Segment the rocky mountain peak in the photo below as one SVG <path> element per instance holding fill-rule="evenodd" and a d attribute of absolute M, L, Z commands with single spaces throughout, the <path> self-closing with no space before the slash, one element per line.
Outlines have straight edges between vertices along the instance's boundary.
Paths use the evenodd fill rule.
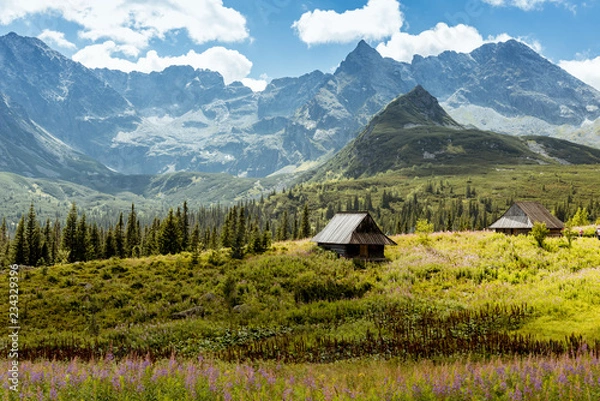
<path fill-rule="evenodd" d="M 349 74 L 355 74 L 371 70 L 381 63 L 383 58 L 378 51 L 370 46 L 363 40 L 361 40 L 356 47 L 346 58 L 340 65 L 335 74 L 342 72 L 345 72 Z"/>
<path fill-rule="evenodd" d="M 396 119 L 399 111 L 405 116 L 405 123 L 424 125 L 436 125 L 452 127 L 462 127 L 458 123 L 453 120 L 439 104 L 438 100 L 420 85 L 418 85 L 405 95 L 399 97 L 389 104 L 384 112 L 388 111 L 393 111 Z"/>

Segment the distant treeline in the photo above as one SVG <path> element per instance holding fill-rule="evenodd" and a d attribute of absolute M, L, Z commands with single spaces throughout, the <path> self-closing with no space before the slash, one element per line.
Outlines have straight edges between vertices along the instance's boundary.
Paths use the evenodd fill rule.
<path fill-rule="evenodd" d="M 140 219 L 134 204 L 125 215 L 122 211 L 114 223 L 101 225 L 86 218 L 85 211 L 80 211 L 73 203 L 65 221 L 55 220 L 38 221 L 34 204 L 22 215 L 13 235 L 10 235 L 5 218 L 0 226 L 0 260 L 5 264 L 12 263 L 34 266 L 112 258 L 140 257 L 162 254 L 173 254 L 185 251 L 197 253 L 202 251 L 230 248 L 232 258 L 241 258 L 245 255 L 262 253 L 270 247 L 272 241 L 309 238 L 322 229 L 337 211 L 369 211 L 386 234 L 413 233 L 418 220 L 424 219 L 432 223 L 435 231 L 456 231 L 485 229 L 504 213 L 512 203 L 513 199 L 498 200 L 479 196 L 476 190 L 468 185 L 464 193 L 458 195 L 450 184 L 441 181 L 437 183 L 431 182 L 419 192 L 413 192 L 405 198 L 392 191 L 366 190 L 354 195 L 340 194 L 323 187 L 305 191 L 301 185 L 254 200 L 240 202 L 232 207 L 219 205 L 190 210 L 186 202 L 163 217 Z M 586 205 L 575 203 L 569 194 L 566 199 L 555 204 L 550 210 L 560 219 L 575 225 L 585 225 L 600 219 L 600 201 L 590 200 Z"/>

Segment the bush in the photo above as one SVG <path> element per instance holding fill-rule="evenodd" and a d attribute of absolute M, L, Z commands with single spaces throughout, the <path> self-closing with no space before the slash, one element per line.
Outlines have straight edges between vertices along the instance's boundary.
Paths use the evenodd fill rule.
<path fill-rule="evenodd" d="M 549 230 L 544 222 L 535 222 L 531 231 L 531 235 L 535 240 L 539 247 L 543 247 L 544 243 L 545 240 L 549 233 Z"/>
<path fill-rule="evenodd" d="M 419 237 L 419 242 L 426 246 L 429 242 L 429 234 L 433 233 L 434 229 L 434 224 L 429 222 L 425 219 L 419 219 L 416 224 L 415 228 L 415 232 Z"/>

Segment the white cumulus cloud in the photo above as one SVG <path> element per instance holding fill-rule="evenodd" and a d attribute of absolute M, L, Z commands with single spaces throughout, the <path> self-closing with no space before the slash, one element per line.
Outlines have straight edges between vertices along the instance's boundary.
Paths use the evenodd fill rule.
<path fill-rule="evenodd" d="M 74 50 L 77 46 L 73 43 L 67 40 L 64 33 L 48 29 L 44 29 L 41 34 L 38 35 L 37 38 L 47 43 L 53 44 L 61 48 Z"/>
<path fill-rule="evenodd" d="M 223 4 L 223 0 L 37 0 L 0 0 L 0 24 L 6 24 L 35 15 L 45 14 L 74 23 L 79 26 L 77 34 L 79 39 L 91 43 L 74 54 L 72 58 L 90 68 L 108 68 L 126 71 L 161 71 L 171 65 L 190 65 L 195 68 L 209 69 L 221 73 L 225 82 L 242 81 L 254 90 L 260 89 L 267 82 L 247 78 L 253 63 L 239 52 L 216 46 L 201 53 L 191 50 L 185 54 L 177 56 L 161 56 L 149 47 L 151 42 L 165 40 L 169 33 L 185 33 L 193 43 L 202 44 L 210 42 L 237 42 L 250 39 L 245 17 L 238 11 Z M 77 49 L 74 44 L 65 39 L 64 34 L 53 30 L 44 30 L 38 37 L 44 41 L 69 50 Z"/>
<path fill-rule="evenodd" d="M 266 85 L 265 81 L 246 78 L 252 69 L 252 62 L 243 55 L 237 51 L 218 46 L 210 48 L 200 54 L 191 49 L 187 54 L 172 57 L 168 56 L 162 57 L 154 50 L 149 51 L 142 57 L 138 58 L 135 62 L 119 56 L 119 53 L 127 54 L 128 48 L 117 44 L 111 40 L 100 44 L 90 45 L 73 55 L 73 60 L 80 62 L 90 68 L 106 68 L 120 70 L 125 72 L 138 71 L 147 73 L 155 71 L 161 71 L 172 65 L 189 65 L 195 68 L 206 69 L 219 72 L 222 76 L 226 84 L 236 81 L 240 81 L 253 90 L 263 90 Z"/>
<path fill-rule="evenodd" d="M 464 53 L 470 52 L 486 43 L 493 42 L 502 42 L 513 38 L 508 35 L 503 34 L 485 39 L 474 27 L 461 24 L 451 27 L 444 23 L 439 23 L 433 28 L 414 35 L 404 32 L 396 32 L 389 41 L 381 43 L 376 47 L 378 51 L 382 56 L 405 62 L 411 62 L 414 55 L 418 54 L 424 57 L 437 55 L 448 50 Z M 541 50 L 539 44 L 528 45 L 536 50 Z"/>
<path fill-rule="evenodd" d="M 593 59 L 579 60 L 562 60 L 559 62 L 559 66 L 577 78 L 600 91 L 600 56 Z"/>
<path fill-rule="evenodd" d="M 400 10 L 400 3 L 396 0 L 371 0 L 362 8 L 339 13 L 335 11 L 318 9 L 304 13 L 292 26 L 296 31 L 300 39 L 309 45 L 327 43 L 347 43 L 362 39 L 371 40 L 381 40 L 399 31 L 403 23 L 403 16 Z"/>
<path fill-rule="evenodd" d="M 244 16 L 236 10 L 224 6 L 222 0 L 148 0 L 144 1 L 110 0 L 95 1 L 83 0 L 0 0 L 1 13 L 0 22 L 5 25 L 29 15 L 48 13 L 59 16 L 82 27 L 79 33 L 80 37 L 94 41 L 103 40 L 112 40 L 119 43 L 135 46 L 141 49 L 147 46 L 150 40 L 155 38 L 162 39 L 166 33 L 178 30 L 185 30 L 193 41 L 199 44 L 214 41 L 229 42 L 246 40 L 249 36 Z"/>

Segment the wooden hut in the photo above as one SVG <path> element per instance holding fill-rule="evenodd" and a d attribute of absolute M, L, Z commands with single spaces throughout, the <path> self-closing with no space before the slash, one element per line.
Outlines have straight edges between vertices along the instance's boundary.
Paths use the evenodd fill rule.
<path fill-rule="evenodd" d="M 379 228 L 371 216 L 368 212 L 343 212 L 336 214 L 322 231 L 312 238 L 312 241 L 317 243 L 322 248 L 334 251 L 339 255 L 348 258 L 357 258 L 369 260 L 384 260 L 384 245 L 396 245 L 396 243 L 385 235 Z"/>
<path fill-rule="evenodd" d="M 493 231 L 511 235 L 528 234 L 536 222 L 545 223 L 550 232 L 549 236 L 560 236 L 564 227 L 564 223 L 554 216 L 541 204 L 534 202 L 516 202 L 507 210 L 501 218 L 492 224 L 489 228 L 495 230 Z"/>

